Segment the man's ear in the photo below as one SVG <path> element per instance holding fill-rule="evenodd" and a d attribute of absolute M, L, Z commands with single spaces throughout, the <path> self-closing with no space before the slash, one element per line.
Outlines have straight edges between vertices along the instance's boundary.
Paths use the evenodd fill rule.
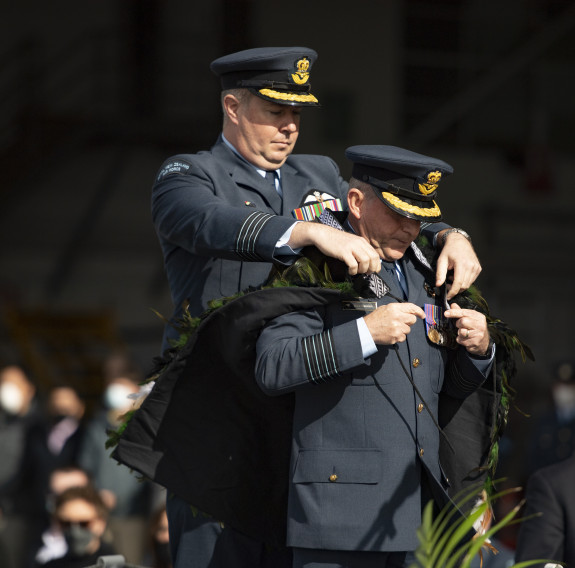
<path fill-rule="evenodd" d="M 359 220 L 361 217 L 362 207 L 364 203 L 365 199 L 365 195 L 358 189 L 351 186 L 348 191 L 347 197 L 348 207 L 349 212 L 355 219 Z"/>
<path fill-rule="evenodd" d="M 238 110 L 240 105 L 240 101 L 235 96 L 231 94 L 227 94 L 223 100 L 223 104 L 224 110 L 230 121 L 234 123 L 234 124 L 238 124 Z"/>

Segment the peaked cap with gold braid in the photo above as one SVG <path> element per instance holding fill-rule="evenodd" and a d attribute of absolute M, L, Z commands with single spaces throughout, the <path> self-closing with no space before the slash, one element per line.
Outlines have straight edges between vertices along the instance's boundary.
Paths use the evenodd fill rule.
<path fill-rule="evenodd" d="M 318 100 L 310 91 L 310 82 L 311 68 L 318 55 L 314 50 L 303 47 L 268 47 L 250 49 L 220 57 L 211 63 L 210 68 L 221 80 L 222 90 L 238 88 L 246 88 L 259 97 L 282 105 L 299 106 L 320 106 Z"/>
<path fill-rule="evenodd" d="M 370 184 L 381 201 L 393 210 L 404 216 L 421 221 L 434 222 L 441 219 L 441 212 L 435 200 L 441 178 L 453 173 L 453 168 L 444 161 L 394 146 L 378 145 L 364 145 L 347 148 L 345 156 L 353 162 L 352 176 L 358 180 Z"/>

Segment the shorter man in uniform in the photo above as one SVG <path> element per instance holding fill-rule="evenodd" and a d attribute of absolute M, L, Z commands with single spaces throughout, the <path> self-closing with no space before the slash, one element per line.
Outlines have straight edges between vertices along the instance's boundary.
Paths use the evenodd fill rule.
<path fill-rule="evenodd" d="M 271 396 L 295 392 L 287 542 L 294 552 L 294 567 L 363 567 L 407 566 L 414 558 L 422 509 L 431 498 L 441 507 L 447 503 L 447 481 L 442 473 L 438 453 L 440 433 L 436 418 L 440 391 L 463 399 L 481 385 L 491 368 L 494 351 L 484 314 L 452 304 L 446 308 L 444 294 L 435 287 L 434 269 L 413 242 L 419 234 L 421 221 L 434 222 L 442 217 L 435 198 L 440 179 L 454 171 L 446 162 L 390 146 L 355 146 L 345 152 L 354 163 L 347 199 L 348 213 L 342 227 L 368 240 L 383 261 L 383 268 L 376 279 L 374 298 L 333 304 L 313 310 L 294 312 L 276 318 L 262 331 L 257 344 L 256 380 L 263 391 Z M 336 217 L 326 212 L 330 224 L 335 224 Z"/>

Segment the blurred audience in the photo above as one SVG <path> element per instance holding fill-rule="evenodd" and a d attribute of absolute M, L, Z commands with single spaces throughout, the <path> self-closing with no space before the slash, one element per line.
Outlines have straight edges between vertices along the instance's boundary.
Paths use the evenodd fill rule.
<path fill-rule="evenodd" d="M 139 376 L 136 368 L 126 352 L 113 352 L 104 363 L 102 371 L 104 387 L 101 399 L 90 415 L 86 417 L 86 402 L 74 388 L 67 384 L 58 384 L 40 393 L 23 365 L 15 364 L 0 366 L 0 568 L 29 568 L 33 566 L 68 566 L 79 546 L 69 548 L 68 543 L 75 533 L 80 542 L 83 536 L 89 553 L 98 546 L 124 556 L 129 564 L 142 564 L 145 557 L 157 568 L 170 568 L 167 546 L 167 524 L 164 513 L 156 509 L 165 502 L 164 490 L 151 482 L 141 480 L 132 472 L 111 459 L 105 445 L 109 429 L 118 427 L 122 415 L 132 407 L 134 401 L 128 396 L 139 391 Z M 93 523 L 95 540 L 88 539 L 88 519 L 79 519 L 80 523 L 65 535 L 55 507 L 71 487 L 93 488 L 105 509 L 105 515 L 99 502 L 91 502 L 91 510 L 98 512 Z M 66 512 L 81 510 L 79 503 L 66 506 Z M 103 518 L 106 532 L 98 532 Z M 67 563 L 52 564 L 59 559 Z"/>
<path fill-rule="evenodd" d="M 36 423 L 40 417 L 35 385 L 30 375 L 22 365 L 12 364 L 0 368 L 0 540 L 5 551 L 2 566 L 8 568 L 21 568 L 28 552 L 28 522 L 35 508 L 35 502 L 24 466 L 24 451 L 30 430 Z"/>
<path fill-rule="evenodd" d="M 92 486 L 70 487 L 55 497 L 55 505 L 53 518 L 55 523 L 59 528 L 64 536 L 67 547 L 66 553 L 59 558 L 53 559 L 42 565 L 45 568 L 84 568 L 91 565 L 96 565 L 99 556 L 116 554 L 114 548 L 109 544 L 103 541 L 103 536 L 106 530 L 108 510 L 99 494 Z"/>
<path fill-rule="evenodd" d="M 97 489 L 101 491 L 110 509 L 110 514 L 108 522 L 114 546 L 118 553 L 124 555 L 128 563 L 141 565 L 145 549 L 150 516 L 159 490 L 153 483 L 139 480 L 128 468 L 120 466 L 109 457 L 110 451 L 105 448 L 108 430 L 116 428 L 120 422 L 121 416 L 131 408 L 133 403 L 129 396 L 139 391 L 138 377 L 130 376 L 117 376 L 108 378 L 100 406 L 86 426 L 85 434 L 78 460 L 79 465 L 88 471 Z"/>
<path fill-rule="evenodd" d="M 123 415 L 132 408 L 140 377 L 126 354 L 118 351 L 108 358 L 103 367 L 104 390 L 99 404 L 88 421 L 85 417 L 85 402 L 75 389 L 65 383 L 49 388 L 43 403 L 36 386 L 23 364 L 0 366 L 0 568 L 77 568 L 95 564 L 100 555 L 122 554 L 129 564 L 157 568 L 172 568 L 164 490 L 151 482 L 141 480 L 133 473 L 110 458 L 105 446 L 109 429 L 117 428 Z M 505 568 L 516 562 L 541 558 L 575 564 L 575 394 L 575 363 L 566 361 L 557 366 L 550 389 L 550 407 L 532 418 L 522 475 L 526 478 L 526 504 L 524 516 L 543 513 L 519 524 L 512 539 L 500 531 L 494 541 L 501 554 L 482 558 L 484 568 Z"/>

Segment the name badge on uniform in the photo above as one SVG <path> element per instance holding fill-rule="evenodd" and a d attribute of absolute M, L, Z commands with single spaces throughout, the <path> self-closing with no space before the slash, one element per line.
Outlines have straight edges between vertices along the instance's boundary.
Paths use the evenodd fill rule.
<path fill-rule="evenodd" d="M 377 309 L 377 301 L 361 300 L 343 300 L 342 303 L 342 310 L 359 310 L 367 312 L 371 312 Z"/>
<path fill-rule="evenodd" d="M 449 322 L 444 316 L 444 308 L 433 304 L 424 304 L 425 320 L 426 330 L 427 336 L 432 343 L 441 346 L 447 346 L 449 339 L 447 329 Z"/>

